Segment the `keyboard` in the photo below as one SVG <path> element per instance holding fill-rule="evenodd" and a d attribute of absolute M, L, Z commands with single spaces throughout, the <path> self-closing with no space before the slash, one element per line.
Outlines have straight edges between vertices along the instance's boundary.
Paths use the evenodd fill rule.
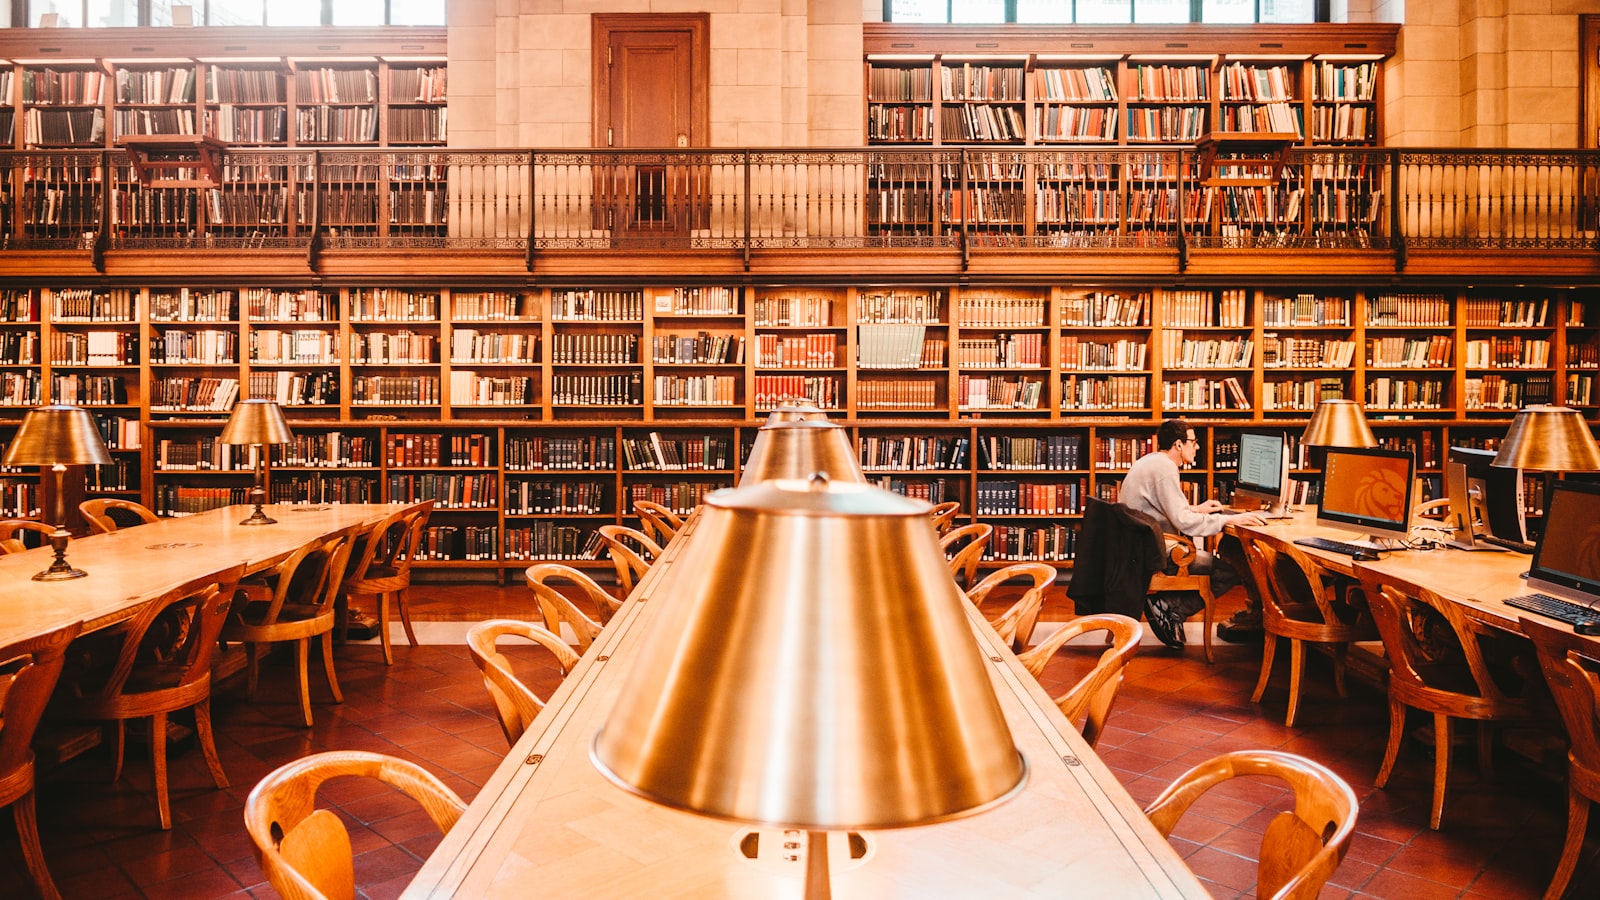
<path fill-rule="evenodd" d="M 1490 535 L 1477 535 L 1474 539 L 1502 548 L 1525 554 L 1533 554 L 1536 548 L 1536 544 L 1532 542 L 1526 542 L 1500 538 Z"/>
<path fill-rule="evenodd" d="M 1360 554 L 1374 554 L 1380 551 L 1372 547 L 1349 543 L 1318 537 L 1307 537 L 1293 540 L 1294 544 L 1333 553 L 1337 553 L 1353 557 Z"/>
<path fill-rule="evenodd" d="M 1564 622 L 1573 625 L 1583 622 L 1600 620 L 1600 611 L 1582 604 L 1540 593 L 1508 597 L 1503 601 L 1510 606 Z"/>

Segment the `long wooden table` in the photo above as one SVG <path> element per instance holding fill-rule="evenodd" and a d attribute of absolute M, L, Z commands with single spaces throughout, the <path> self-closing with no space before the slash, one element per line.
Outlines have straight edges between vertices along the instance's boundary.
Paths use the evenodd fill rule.
<path fill-rule="evenodd" d="M 610 784 L 590 762 L 589 745 L 611 709 L 638 645 L 648 637 L 662 597 L 673 585 L 675 557 L 695 533 L 692 519 L 568 677 L 404 893 L 409 898 L 553 896 L 595 898 L 799 898 L 803 888 L 803 863 L 777 858 L 749 859 L 738 847 L 748 828 L 650 804 Z M 944 824 L 869 834 L 870 849 L 863 860 L 833 861 L 833 895 L 837 898 L 1071 897 L 1138 898 L 1208 897 L 1208 893 L 1087 744 L 970 606 L 969 619 L 990 665 L 994 686 L 1018 747 L 1029 764 L 1028 781 L 1018 796 L 990 811 Z M 765 831 L 761 842 L 782 844 L 782 832 Z"/>
<path fill-rule="evenodd" d="M 53 553 L 46 547 L 0 557 L 0 647 L 82 620 L 85 632 L 106 627 L 131 617 L 141 604 L 175 586 L 243 562 L 248 573 L 267 569 L 314 539 L 368 527 L 405 504 L 335 504 L 311 506 L 273 503 L 265 508 L 277 524 L 256 526 L 238 525 L 250 512 L 250 506 L 233 506 L 72 540 L 67 549 L 67 561 L 88 573 L 85 577 L 53 582 L 32 581 L 33 575 L 49 566 Z"/>

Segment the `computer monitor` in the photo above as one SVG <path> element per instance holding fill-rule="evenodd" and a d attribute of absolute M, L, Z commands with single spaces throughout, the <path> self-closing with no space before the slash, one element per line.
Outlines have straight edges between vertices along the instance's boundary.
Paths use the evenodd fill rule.
<path fill-rule="evenodd" d="M 1290 497 L 1292 486 L 1289 477 L 1290 463 L 1285 436 L 1281 433 L 1247 432 L 1240 433 L 1236 480 L 1231 503 L 1235 508 L 1248 509 L 1252 503 L 1261 505 L 1266 516 L 1272 518 L 1285 518 L 1291 516 Z"/>
<path fill-rule="evenodd" d="M 1496 455 L 1496 451 L 1465 447 L 1453 446 L 1448 450 L 1445 473 L 1445 488 L 1449 506 L 1446 523 L 1453 533 L 1447 544 L 1460 549 L 1473 550 L 1497 549 L 1477 539 L 1488 533 L 1489 521 L 1487 510 L 1488 482 L 1491 475 L 1491 465 Z"/>
<path fill-rule="evenodd" d="M 1371 549 L 1387 549 L 1378 542 L 1385 538 L 1403 541 L 1408 537 L 1415 467 L 1412 452 L 1405 450 L 1327 447 L 1323 468 L 1323 481 L 1317 514 L 1317 524 L 1368 535 Z"/>
<path fill-rule="evenodd" d="M 1600 517 L 1593 512 L 1600 503 L 1600 485 L 1563 479 L 1551 481 L 1545 512 L 1545 527 L 1535 550 L 1528 578 L 1529 587 L 1572 601 L 1592 605 L 1600 602 Z"/>
<path fill-rule="evenodd" d="M 1534 548 L 1528 543 L 1523 470 L 1514 468 L 1490 467 L 1485 483 L 1486 489 L 1485 508 L 1490 534 L 1507 546 L 1520 545 L 1522 552 L 1531 552 Z"/>

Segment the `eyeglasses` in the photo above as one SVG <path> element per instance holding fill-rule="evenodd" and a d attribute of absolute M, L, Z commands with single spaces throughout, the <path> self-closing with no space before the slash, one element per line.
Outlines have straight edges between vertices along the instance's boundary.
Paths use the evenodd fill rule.
<path fill-rule="evenodd" d="M 1184 443 L 1198 445 L 1198 441 L 1196 437 L 1191 436 L 1184 439 Z"/>

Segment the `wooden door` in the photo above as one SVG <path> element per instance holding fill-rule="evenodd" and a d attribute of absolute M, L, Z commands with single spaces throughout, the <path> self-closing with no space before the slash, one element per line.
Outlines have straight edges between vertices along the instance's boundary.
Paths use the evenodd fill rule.
<path fill-rule="evenodd" d="M 624 153 L 597 169 L 597 215 L 616 237 L 685 236 L 692 230 L 706 228 L 709 169 L 679 151 L 708 145 L 709 122 L 707 102 L 709 17 L 705 14 L 673 15 L 595 15 L 593 19 L 594 77 L 594 144 L 599 147 L 642 152 Z"/>

